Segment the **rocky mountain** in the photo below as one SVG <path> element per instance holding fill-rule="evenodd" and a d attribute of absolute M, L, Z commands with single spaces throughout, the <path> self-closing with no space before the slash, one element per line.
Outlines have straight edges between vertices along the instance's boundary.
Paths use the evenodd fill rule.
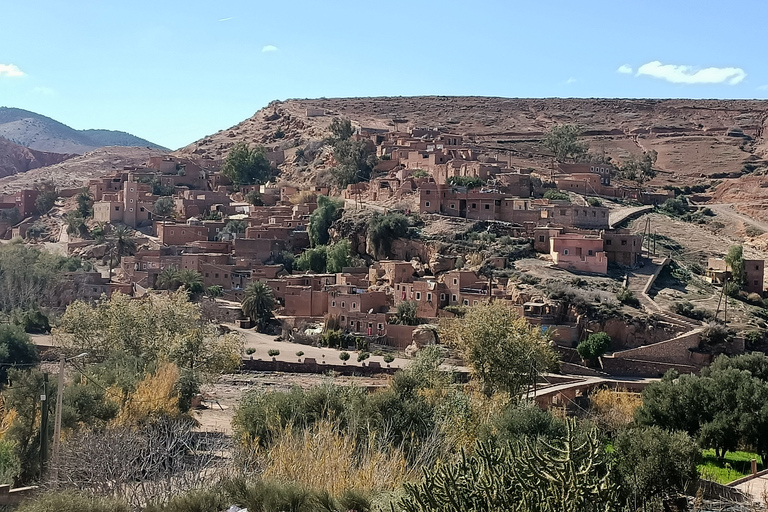
<path fill-rule="evenodd" d="M 18 144 L 34 150 L 67 154 L 81 154 L 105 146 L 130 146 L 166 150 L 167 149 L 143 139 L 124 132 L 107 130 L 77 130 L 48 117 L 18 108 L 0 107 L 0 136 Z"/>
<path fill-rule="evenodd" d="M 57 164 L 75 156 L 72 154 L 63 154 L 37 151 L 11 142 L 0 137 L 0 177 L 8 176 L 51 165 Z"/>

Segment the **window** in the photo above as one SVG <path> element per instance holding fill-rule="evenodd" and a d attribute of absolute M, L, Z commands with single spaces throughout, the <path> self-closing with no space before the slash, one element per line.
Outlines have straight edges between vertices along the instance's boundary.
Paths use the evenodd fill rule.
<path fill-rule="evenodd" d="M 455 209 L 455 204 L 451 203 L 453 204 L 450 204 L 450 209 Z"/>
<path fill-rule="evenodd" d="M 477 207 L 476 203 L 472 203 L 472 208 L 474 209 L 478 208 Z"/>
<path fill-rule="evenodd" d="M 593 250 L 588 250 L 588 256 L 593 256 L 594 254 L 593 255 Z"/>
<path fill-rule="evenodd" d="M 446 296 L 444 293 L 441 293 L 440 296 L 440 300 L 443 301 L 445 300 Z"/>
<path fill-rule="evenodd" d="M 568 254 L 569 256 L 569 249 L 564 249 L 563 252 L 563 254 L 567 256 Z"/>
<path fill-rule="evenodd" d="M 343 300 L 341 303 L 341 307 L 343 308 L 345 307 L 345 303 Z"/>
<path fill-rule="evenodd" d="M 134 192 L 134 188 L 130 188 L 130 192 Z"/>
<path fill-rule="evenodd" d="M 754 285 L 758 285 L 758 280 L 755 280 L 754 283 Z"/>
<path fill-rule="evenodd" d="M 131 212 L 133 212 L 133 208 L 132 207 L 128 210 Z"/>
<path fill-rule="evenodd" d="M 145 208 L 144 207 L 140 207 L 140 212 L 144 212 L 145 210 Z"/>
<path fill-rule="evenodd" d="M 229 277 L 228 274 L 225 273 L 223 277 L 225 278 L 225 279 Z"/>
<path fill-rule="evenodd" d="M 452 295 L 452 301 L 455 302 L 457 301 L 457 295 L 453 294 L 455 295 Z"/>
<path fill-rule="evenodd" d="M 217 273 L 215 273 L 214 276 L 215 278 L 219 278 L 219 274 Z"/>
<path fill-rule="evenodd" d="M 356 304 L 354 301 L 352 304 L 352 309 L 356 309 Z"/>
<path fill-rule="evenodd" d="M 170 234 L 173 235 L 174 233 L 173 229 L 172 231 L 171 229 Z"/>
<path fill-rule="evenodd" d="M 416 292 L 415 297 L 416 295 L 416 300 L 421 300 L 421 292 Z"/>
<path fill-rule="evenodd" d="M 377 329 L 379 330 L 383 330 L 383 325 L 382 323 L 378 323 L 377 325 Z"/>
<path fill-rule="evenodd" d="M 485 204 L 484 206 L 486 210 L 489 210 L 490 209 L 490 205 L 489 204 Z"/>
<path fill-rule="evenodd" d="M 455 278 L 453 280 L 453 285 L 457 285 L 458 284 L 458 280 L 459 279 Z"/>
<path fill-rule="evenodd" d="M 627 245 L 627 240 L 622 240 L 621 243 L 622 247 L 623 246 Z"/>
<path fill-rule="evenodd" d="M 474 306 L 478 305 L 478 301 L 476 300 L 474 300 L 473 303 Z"/>
<path fill-rule="evenodd" d="M 430 190 L 426 190 L 425 193 L 425 195 L 430 195 Z"/>
<path fill-rule="evenodd" d="M 119 206 L 115 206 L 115 211 L 120 211 L 120 207 Z"/>
<path fill-rule="evenodd" d="M 539 242 L 543 242 L 545 241 L 545 237 L 544 235 L 540 235 L 539 238 Z"/>
<path fill-rule="evenodd" d="M 129 202 L 132 203 L 135 201 L 132 199 L 131 198 Z"/>
<path fill-rule="evenodd" d="M 567 215 L 566 214 L 566 210 L 562 209 L 560 211 L 560 215 L 563 216 Z"/>
<path fill-rule="evenodd" d="M 596 213 L 598 212 L 594 211 L 591 213 L 593 213 L 593 217 L 596 217 Z"/>
<path fill-rule="evenodd" d="M 209 273 L 205 273 L 205 276 L 206 278 L 209 277 Z"/>
<path fill-rule="evenodd" d="M 427 293 L 427 302 L 432 302 L 432 295 L 431 293 Z"/>
<path fill-rule="evenodd" d="M 608 239 L 606 240 L 605 241 L 605 245 L 612 245 L 612 240 Z"/>
<path fill-rule="evenodd" d="M 354 321 L 352 320 L 350 320 L 349 324 L 350 326 L 354 326 Z"/>
<path fill-rule="evenodd" d="M 469 306 L 469 300 L 464 298 L 463 303 L 465 306 Z"/>
<path fill-rule="evenodd" d="M 430 203 L 429 201 L 425 201 L 425 207 L 430 207 Z"/>

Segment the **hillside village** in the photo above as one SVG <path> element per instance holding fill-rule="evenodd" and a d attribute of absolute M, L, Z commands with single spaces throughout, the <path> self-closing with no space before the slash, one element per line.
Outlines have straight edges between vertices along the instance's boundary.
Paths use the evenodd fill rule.
<path fill-rule="evenodd" d="M 263 153 L 273 176 L 266 183 L 236 184 L 221 171 L 225 158 L 168 155 L 150 157 L 143 166 L 127 167 L 88 181 L 86 188 L 56 189 L 60 224 L 45 225 L 38 214 L 39 196 L 51 191 L 24 189 L 0 199 L 4 238 L 50 239 L 65 244 L 67 253 L 101 261 L 110 268 L 73 274 L 57 306 L 79 297 L 94 301 L 117 292 L 139 298 L 153 289 L 174 289 L 184 283 L 168 277 L 175 272 L 193 272 L 193 285 L 210 298 L 218 320 L 251 329 L 259 319 L 246 317 L 240 304 L 249 285 L 265 282 L 275 299 L 274 320 L 262 328 L 285 341 L 321 342 L 316 334 L 332 326 L 344 332 L 343 344 L 403 351 L 434 341 L 440 319 L 462 316 L 464 308 L 491 300 L 506 302 L 531 324 L 543 329 L 560 350 L 565 374 L 659 377 L 671 367 L 682 372 L 699 370 L 720 353 L 737 354 L 744 351 L 744 331 L 724 344 L 709 346 L 700 339 L 706 323 L 681 314 L 678 304 L 661 307 L 650 294 L 656 279 L 678 265 L 655 248 L 658 234 L 626 228 L 627 223 L 676 199 L 674 188 L 650 187 L 620 178 L 619 170 L 607 160 L 582 163 L 551 161 L 547 168 L 537 170 L 513 165 L 511 158 L 444 129 L 399 125 L 393 130 L 348 124 L 341 138 L 352 141 L 374 159 L 367 180 L 354 179 L 344 187 L 329 180 L 295 184 L 280 178 L 277 169 L 286 162 L 286 152 L 276 147 Z M 307 230 L 324 195 L 337 201 L 331 219 L 321 226 L 327 243 L 351 242 L 341 268 L 297 270 L 296 261 L 319 245 Z M 607 332 L 613 340 L 609 353 L 595 362 L 581 359 L 574 348 L 592 332 Z M 763 260 L 745 260 L 744 293 L 764 294 Z M 721 285 L 732 275 L 724 260 L 710 257 L 700 279 Z M 404 223 L 401 232 L 386 232 L 374 245 L 368 232 L 372 215 Z M 116 254 L 104 237 L 118 225 L 132 231 L 131 250 Z M 328 132 L 325 145 L 310 144 L 325 167 L 334 167 L 333 133 Z M 90 218 L 66 220 L 76 200 L 84 202 Z M 327 115 L 323 109 L 306 109 L 307 120 Z"/>

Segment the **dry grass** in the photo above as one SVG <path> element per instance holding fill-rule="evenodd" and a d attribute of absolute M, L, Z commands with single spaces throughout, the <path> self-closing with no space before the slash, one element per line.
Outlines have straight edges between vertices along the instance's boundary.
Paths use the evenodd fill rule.
<path fill-rule="evenodd" d="M 173 417 L 179 414 L 177 383 L 179 378 L 179 371 L 174 363 L 162 363 L 154 374 L 148 375 L 137 385 L 136 391 L 126 399 L 114 423 L 122 425 L 134 425 L 145 419 L 166 416 Z M 119 401 L 120 391 L 112 388 L 112 398 Z"/>
<path fill-rule="evenodd" d="M 642 399 L 639 394 L 605 389 L 601 389 L 591 396 L 591 404 L 592 412 L 597 423 L 602 427 L 612 431 L 615 431 L 623 427 L 627 426 L 633 422 L 635 410 L 642 404 Z"/>
<path fill-rule="evenodd" d="M 416 476 L 408 469 L 403 451 L 396 448 L 380 449 L 373 437 L 361 444 L 350 434 L 340 429 L 337 424 L 329 420 L 321 420 L 311 428 L 296 432 L 289 426 L 280 432 L 275 442 L 266 452 L 265 478 L 294 483 L 309 489 L 327 491 L 335 496 L 351 489 L 365 492 L 378 491 L 390 491 L 397 488 L 405 481 Z"/>

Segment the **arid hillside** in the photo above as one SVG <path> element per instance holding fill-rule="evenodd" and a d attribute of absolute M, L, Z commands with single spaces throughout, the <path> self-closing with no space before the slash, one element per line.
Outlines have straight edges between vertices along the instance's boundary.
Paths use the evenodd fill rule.
<path fill-rule="evenodd" d="M 26 172 L 30 170 L 46 166 L 57 164 L 75 156 L 71 154 L 64 154 L 36 151 L 0 138 L 0 177 L 9 176 L 18 173 Z"/>
<path fill-rule="evenodd" d="M 551 160 L 539 144 L 540 137 L 555 124 L 575 124 L 581 127 L 593 152 L 606 154 L 619 161 L 630 154 L 652 149 L 659 153 L 657 167 L 663 172 L 660 181 L 740 172 L 745 162 L 761 163 L 768 150 L 763 132 L 768 112 L 768 101 L 687 100 L 571 99 L 518 99 L 470 97 L 382 97 L 275 101 L 238 125 L 206 137 L 179 150 L 179 154 L 194 154 L 222 158 L 237 141 L 247 141 L 285 149 L 325 136 L 331 119 L 336 116 L 348 118 L 361 126 L 392 130 L 415 126 L 443 127 L 447 131 L 470 137 L 476 143 L 510 155 L 513 165 L 537 167 L 551 165 Z M 324 114 L 307 117 L 308 110 Z"/>
<path fill-rule="evenodd" d="M 152 156 L 163 155 L 163 151 L 144 148 L 126 147 L 104 147 L 66 160 L 57 164 L 34 169 L 0 179 L 0 193 L 7 194 L 23 189 L 34 188 L 35 183 L 48 180 L 53 180 L 59 188 L 74 188 L 86 184 L 89 179 L 96 178 L 121 169 L 125 166 L 136 166 L 143 165 Z"/>

